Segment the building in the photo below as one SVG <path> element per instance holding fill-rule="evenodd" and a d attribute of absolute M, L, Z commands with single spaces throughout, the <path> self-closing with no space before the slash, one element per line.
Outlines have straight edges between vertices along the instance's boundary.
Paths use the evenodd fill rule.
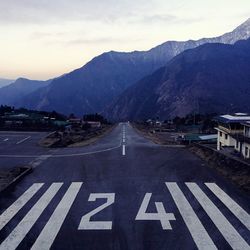
<path fill-rule="evenodd" d="M 183 142 L 185 144 L 189 144 L 193 142 L 206 143 L 214 143 L 214 145 L 217 141 L 217 134 L 196 134 L 190 133 L 178 137 L 178 140 Z"/>
<path fill-rule="evenodd" d="M 247 136 L 245 136 L 245 133 L 248 134 L 248 129 L 246 128 L 250 121 L 250 114 L 242 113 L 236 113 L 232 115 L 222 115 L 216 118 L 216 120 L 218 123 L 218 127 L 216 128 L 218 136 L 217 145 L 217 150 L 220 150 L 228 148 L 234 149 L 244 155 L 245 155 L 244 150 L 248 150 L 249 151 L 249 147 L 245 149 L 245 144 L 241 144 L 246 140 Z M 248 153 L 249 156 L 249 152 Z"/>
<path fill-rule="evenodd" d="M 146 124 L 150 126 L 159 127 L 161 127 L 163 123 L 163 122 L 158 120 L 152 119 L 148 119 L 147 121 L 146 119 Z"/>
<path fill-rule="evenodd" d="M 81 127 L 83 123 L 82 120 L 83 119 L 77 118 L 69 118 L 71 119 L 67 120 L 67 123 L 72 127 L 76 128 L 77 127 Z"/>
<path fill-rule="evenodd" d="M 101 122 L 97 121 L 84 121 L 84 124 L 89 124 L 91 128 L 101 128 Z"/>
<path fill-rule="evenodd" d="M 235 147 L 236 151 L 240 153 L 245 159 L 250 159 L 250 121 L 246 121 L 248 122 L 242 123 L 243 129 L 243 134 L 239 134 L 235 137 L 236 143 Z"/>

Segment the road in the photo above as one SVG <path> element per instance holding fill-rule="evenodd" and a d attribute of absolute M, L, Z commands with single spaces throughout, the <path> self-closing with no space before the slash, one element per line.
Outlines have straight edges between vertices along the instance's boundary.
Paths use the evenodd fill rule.
<path fill-rule="evenodd" d="M 240 191 L 234 186 L 211 169 L 201 160 L 184 148 L 159 146 L 147 140 L 140 135 L 127 123 L 121 123 L 109 134 L 101 139 L 94 145 L 80 148 L 46 149 L 41 148 L 36 145 L 37 140 L 45 135 L 39 133 L 33 134 L 0 134 L 0 166 L 5 168 L 29 163 L 34 168 L 33 172 L 23 178 L 17 185 L 0 195 L 0 249 L 102 249 L 129 249 L 134 250 L 153 249 L 250 249 L 250 205 L 250 198 Z"/>

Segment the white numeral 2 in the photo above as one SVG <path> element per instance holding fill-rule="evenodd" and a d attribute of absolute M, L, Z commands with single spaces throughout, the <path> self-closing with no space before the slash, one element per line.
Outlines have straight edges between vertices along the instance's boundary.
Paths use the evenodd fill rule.
<path fill-rule="evenodd" d="M 166 213 L 165 209 L 162 202 L 155 202 L 157 213 L 148 213 L 146 212 L 152 193 L 146 193 L 140 208 L 136 217 L 136 220 L 159 220 L 161 223 L 163 230 L 168 230 L 172 229 L 170 222 L 170 220 L 175 220 L 175 217 L 173 213 Z"/>
<path fill-rule="evenodd" d="M 78 230 L 111 230 L 112 228 L 112 221 L 90 221 L 90 218 L 94 215 L 98 213 L 109 206 L 114 203 L 115 197 L 115 193 L 91 193 L 89 197 L 88 201 L 96 201 L 96 199 L 107 199 L 106 203 L 100 206 L 83 216 L 79 225 Z"/>

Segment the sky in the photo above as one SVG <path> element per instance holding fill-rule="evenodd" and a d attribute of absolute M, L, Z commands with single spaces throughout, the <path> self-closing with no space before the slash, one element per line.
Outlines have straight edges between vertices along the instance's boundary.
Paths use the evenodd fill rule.
<path fill-rule="evenodd" d="M 169 40 L 184 40 L 218 36 L 231 31 L 250 17 L 250 0 L 138 0 L 6 0 L 0 0 L 0 77 L 15 79 L 19 77 L 26 77 L 32 79 L 47 79 L 59 76 L 82 66 L 96 56 L 104 52 L 112 50 L 121 51 L 147 50 Z"/>

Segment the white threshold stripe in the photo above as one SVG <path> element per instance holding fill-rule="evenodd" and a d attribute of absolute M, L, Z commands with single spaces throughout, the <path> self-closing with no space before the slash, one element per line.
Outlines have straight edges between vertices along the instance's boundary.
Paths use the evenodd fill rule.
<path fill-rule="evenodd" d="M 126 155 L 125 146 L 126 145 L 122 145 L 122 155 L 125 156 Z"/>
<path fill-rule="evenodd" d="M 232 249 L 243 250 L 250 250 L 250 246 L 248 244 L 230 223 L 222 213 L 214 204 L 208 197 L 200 188 L 196 183 L 186 183 L 186 184 L 189 189 L 193 194 L 205 211 L 211 219 L 215 225 L 232 248 Z"/>
<path fill-rule="evenodd" d="M 35 183 L 18 198 L 14 203 L 3 212 L 0 216 L 0 230 L 18 213 L 21 209 L 37 192 L 44 184 L 42 183 Z"/>
<path fill-rule="evenodd" d="M 54 211 L 46 225 L 38 237 L 31 249 L 34 250 L 41 250 L 50 249 L 50 248 L 54 241 L 67 215 L 80 189 L 82 185 L 82 182 L 73 182 L 70 186 L 62 199 L 55 210 Z"/>
<path fill-rule="evenodd" d="M 205 183 L 206 186 L 217 196 L 232 213 L 240 220 L 243 225 L 245 225 L 250 231 L 250 215 L 242 208 L 230 197 L 217 185 L 214 183 Z"/>
<path fill-rule="evenodd" d="M 166 185 L 178 209 L 186 225 L 189 230 L 194 241 L 198 249 L 203 250 L 212 250 L 217 249 L 217 248 L 208 234 L 206 230 L 195 213 L 193 209 L 188 201 L 182 192 L 176 182 L 165 182 Z"/>
<path fill-rule="evenodd" d="M 16 143 L 17 145 L 22 143 L 29 139 L 30 138 L 32 137 L 30 136 L 27 137 L 21 140 Z"/>
<path fill-rule="evenodd" d="M 9 250 L 16 249 L 21 242 L 32 227 L 38 219 L 47 206 L 59 190 L 63 184 L 64 183 L 53 183 L 49 188 L 37 202 L 29 211 L 26 215 L 21 221 L 9 235 L 1 244 L 0 246 L 0 250 L 4 250 L 8 249 Z"/>

